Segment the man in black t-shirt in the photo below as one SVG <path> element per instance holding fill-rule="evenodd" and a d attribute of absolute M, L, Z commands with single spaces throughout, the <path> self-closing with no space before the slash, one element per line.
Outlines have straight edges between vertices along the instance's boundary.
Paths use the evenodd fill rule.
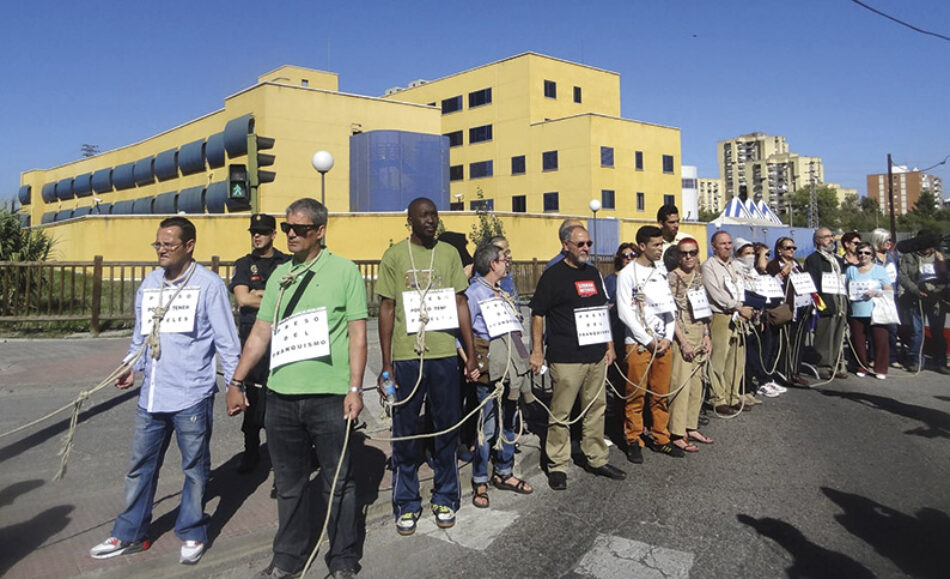
<path fill-rule="evenodd" d="M 581 448 L 587 459 L 587 468 L 595 474 L 614 479 L 624 479 L 627 473 L 607 463 L 608 451 L 603 435 L 606 398 L 603 388 L 606 366 L 613 362 L 615 355 L 609 332 L 606 291 L 599 271 L 588 263 L 591 245 L 590 236 L 584 227 L 578 225 L 563 229 L 561 239 L 565 257 L 544 272 L 529 305 L 532 311 L 532 350 L 530 358 L 531 369 L 538 373 L 545 357 L 542 347 L 542 333 L 546 336 L 547 354 L 553 385 L 551 412 L 545 449 L 548 461 L 549 484 L 553 490 L 565 490 L 567 485 L 566 471 L 570 460 L 570 431 L 566 424 L 576 399 L 587 413 L 584 417 Z M 605 323 L 608 333 L 602 341 L 595 330 L 598 321 Z M 548 323 L 545 335 L 544 329 L 545 319 Z"/>
<path fill-rule="evenodd" d="M 229 289 L 234 293 L 239 308 L 239 337 L 243 346 L 255 322 L 267 280 L 277 267 L 287 261 L 291 257 L 274 249 L 273 244 L 276 233 L 276 221 L 274 217 L 266 214 L 256 214 L 251 217 L 249 231 L 253 248 L 252 252 L 236 261 Z M 244 434 L 245 450 L 237 470 L 240 474 L 254 470 L 259 459 L 260 431 L 264 427 L 265 398 L 264 393 L 269 372 L 269 350 L 248 375 L 245 381 L 249 408 L 244 414 L 242 428 Z"/>

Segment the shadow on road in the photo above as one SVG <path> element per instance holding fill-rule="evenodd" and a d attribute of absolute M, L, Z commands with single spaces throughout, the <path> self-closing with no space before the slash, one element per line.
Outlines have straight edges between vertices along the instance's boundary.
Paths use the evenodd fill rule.
<path fill-rule="evenodd" d="M 950 516 L 934 508 L 924 508 L 917 511 L 916 516 L 908 515 L 864 497 L 822 486 L 821 491 L 845 512 L 834 518 L 852 534 L 867 542 L 881 555 L 889 559 L 905 573 L 911 576 L 929 578 L 946 578 L 950 569 L 950 552 L 946 547 L 946 540 L 950 535 Z"/>
<path fill-rule="evenodd" d="M 12 484 L 0 491 L 0 507 L 13 504 L 18 496 L 22 495 L 43 485 L 45 481 L 37 479 L 22 481 Z"/>
<path fill-rule="evenodd" d="M 0 462 L 5 461 L 47 441 L 51 438 L 61 434 L 68 430 L 70 421 L 68 414 L 66 419 L 61 420 L 0 449 Z M 97 415 L 110 410 L 130 399 L 137 398 L 139 394 L 138 388 L 124 392 L 100 403 L 80 413 L 79 418 L 79 424 Z M 39 417 L 30 417 L 31 420 Z"/>
<path fill-rule="evenodd" d="M 757 519 L 746 514 L 740 514 L 736 516 L 738 521 L 755 529 L 760 535 L 771 539 L 787 550 L 794 559 L 792 566 L 786 569 L 789 578 L 843 578 L 856 579 L 873 578 L 874 574 L 857 561 L 846 555 L 822 547 L 808 540 L 801 531 L 787 522 L 777 519 L 765 517 Z"/>
<path fill-rule="evenodd" d="M 48 538 L 55 535 L 64 529 L 70 521 L 69 515 L 75 508 L 71 505 L 60 505 L 46 510 L 38 514 L 28 521 L 7 526 L 0 530 L 0 577 L 8 571 L 19 561 L 41 546 Z"/>
<path fill-rule="evenodd" d="M 857 392 L 847 392 L 827 390 L 821 390 L 822 395 L 843 398 L 894 414 L 922 422 L 922 426 L 904 432 L 907 434 L 928 438 L 934 438 L 939 437 L 950 438 L 950 414 L 922 406 L 904 403 L 887 397 Z"/>

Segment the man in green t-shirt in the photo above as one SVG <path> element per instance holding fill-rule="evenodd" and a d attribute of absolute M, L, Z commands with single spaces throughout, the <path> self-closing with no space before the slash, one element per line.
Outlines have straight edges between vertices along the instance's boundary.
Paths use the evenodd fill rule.
<path fill-rule="evenodd" d="M 277 492 L 279 526 L 273 544 L 274 555 L 265 576 L 289 576 L 300 572 L 306 563 L 311 542 L 309 475 L 311 447 L 315 449 L 320 465 L 340 465 L 339 478 L 331 505 L 329 496 L 334 468 L 320 469 L 320 487 L 331 512 L 329 528 L 330 549 L 325 559 L 332 576 L 351 576 L 359 571 L 358 517 L 355 482 L 351 475 L 350 454 L 344 447 L 348 418 L 355 419 L 363 408 L 361 390 L 367 355 L 366 334 L 367 307 L 364 281 L 355 263 L 323 249 L 327 220 L 327 209 L 314 199 L 304 198 L 289 205 L 281 230 L 287 235 L 292 260 L 279 266 L 269 278 L 251 334 L 246 341 L 239 365 L 227 390 L 227 414 L 236 415 L 248 407 L 243 381 L 271 344 L 271 365 L 266 403 L 265 425 Z"/>
<path fill-rule="evenodd" d="M 431 505 L 439 528 L 453 527 L 459 503 L 460 491 L 456 460 L 458 432 L 455 427 L 460 419 L 460 389 L 455 340 L 460 336 L 467 358 L 466 373 L 473 381 L 478 377 L 469 312 L 464 292 L 469 285 L 457 252 L 451 245 L 437 241 L 435 235 L 439 220 L 437 208 L 430 199 L 416 198 L 408 206 L 409 238 L 394 245 L 385 252 L 380 263 L 376 291 L 380 297 L 379 336 L 384 369 L 397 385 L 392 432 L 394 437 L 418 435 L 417 424 L 423 401 L 428 397 L 434 431 L 452 430 L 435 438 L 432 460 L 434 487 Z M 417 466 L 424 460 L 422 440 L 393 442 L 393 503 L 397 532 L 403 536 L 414 533 L 421 509 Z"/>

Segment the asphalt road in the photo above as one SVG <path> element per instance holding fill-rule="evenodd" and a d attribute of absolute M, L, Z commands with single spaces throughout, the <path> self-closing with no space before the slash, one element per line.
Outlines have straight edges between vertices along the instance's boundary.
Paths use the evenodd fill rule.
<path fill-rule="evenodd" d="M 681 460 L 647 452 L 644 465 L 628 465 L 618 448 L 611 448 L 611 462 L 629 472 L 627 481 L 598 479 L 575 467 L 570 472 L 567 492 L 550 491 L 538 467 L 537 438 L 524 438 L 518 471 L 526 473 L 537 491 L 527 497 L 491 490 L 491 509 L 475 510 L 466 494 L 455 529 L 439 531 L 426 511 L 415 536 L 399 537 L 394 531 L 381 472 L 385 453 L 367 446 L 360 455 L 366 466 L 363 499 L 367 515 L 362 577 L 942 577 L 950 577 L 950 484 L 950 379 L 929 371 L 914 377 L 897 369 L 885 382 L 852 377 L 812 390 L 794 390 L 732 420 L 714 420 L 702 430 L 716 441 Z M 171 532 L 181 481 L 174 444 L 168 454 L 157 496 L 152 548 L 146 553 L 105 561 L 90 560 L 87 549 L 105 537 L 120 507 L 136 395 L 106 391 L 90 402 L 77 435 L 66 480 L 51 483 L 66 418 L 57 419 L 22 434 L 0 440 L 0 575 L 15 577 L 248 577 L 266 565 L 277 518 L 265 471 L 244 478 L 232 474 L 241 448 L 239 421 L 225 418 L 220 400 L 217 405 L 208 511 L 212 513 L 213 542 L 201 564 L 189 569 L 177 564 L 177 541 Z M 17 341 L 0 342 L 0 433 L 68 402 L 112 369 L 124 352 L 128 339 Z M 371 354 L 370 371 L 378 371 L 378 349 Z M 318 563 L 312 577 L 327 573 Z"/>

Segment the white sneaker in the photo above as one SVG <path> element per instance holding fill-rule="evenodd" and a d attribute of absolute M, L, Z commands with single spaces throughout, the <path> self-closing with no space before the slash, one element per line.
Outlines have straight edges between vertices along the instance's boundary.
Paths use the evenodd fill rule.
<path fill-rule="evenodd" d="M 110 537 L 90 550 L 90 556 L 96 559 L 103 559 L 140 552 L 149 549 L 150 543 L 148 539 L 137 541 L 127 542 L 114 537 Z"/>
<path fill-rule="evenodd" d="M 884 374 L 876 374 L 876 376 L 875 377 L 880 380 L 884 380 L 886 379 L 886 375 Z"/>
<path fill-rule="evenodd" d="M 861 371 L 857 371 L 855 374 L 857 377 L 862 378 L 867 376 L 867 374 L 865 372 Z"/>
<path fill-rule="evenodd" d="M 771 387 L 780 394 L 785 394 L 788 390 L 787 388 L 782 386 L 776 382 L 773 381 L 769 383 L 773 386 Z"/>
<path fill-rule="evenodd" d="M 772 398 L 779 396 L 781 393 L 774 388 L 774 383 L 770 382 L 762 385 L 758 390 L 757 393 L 767 397 Z"/>
<path fill-rule="evenodd" d="M 192 565 L 197 563 L 203 554 L 204 546 L 201 541 L 187 540 L 182 543 L 179 562 L 182 564 Z"/>

